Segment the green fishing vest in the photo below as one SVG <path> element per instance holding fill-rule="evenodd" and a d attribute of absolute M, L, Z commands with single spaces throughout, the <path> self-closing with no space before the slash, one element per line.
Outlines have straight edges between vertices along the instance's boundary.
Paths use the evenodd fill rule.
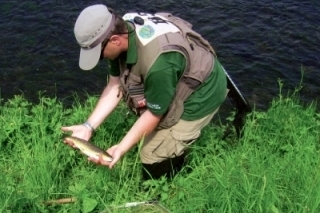
<path fill-rule="evenodd" d="M 147 109 L 144 94 L 144 80 L 148 72 L 160 54 L 173 51 L 183 54 L 186 59 L 186 67 L 181 77 L 178 82 L 174 98 L 166 114 L 162 116 L 158 129 L 168 128 L 176 124 L 179 120 L 184 110 L 183 102 L 190 96 L 190 94 L 194 91 L 201 85 L 213 70 L 215 53 L 213 49 L 207 40 L 203 39 L 201 35 L 192 30 L 192 25 L 184 20 L 174 16 L 169 13 L 159 13 L 154 14 L 163 17 L 165 21 L 167 21 L 175 25 L 180 31 L 180 33 L 166 33 L 155 38 L 144 46 L 136 35 L 136 42 L 138 58 L 137 63 L 130 67 L 126 67 L 125 61 L 122 61 L 120 65 L 120 82 L 124 100 L 132 111 L 139 116 Z"/>

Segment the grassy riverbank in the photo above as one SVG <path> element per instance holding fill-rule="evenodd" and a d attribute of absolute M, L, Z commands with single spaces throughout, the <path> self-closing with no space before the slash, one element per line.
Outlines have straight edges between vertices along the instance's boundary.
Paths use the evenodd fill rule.
<path fill-rule="evenodd" d="M 1 173 L 0 192 L 0 212 L 125 212 L 161 212 L 160 208 L 149 206 L 126 208 L 113 208 L 129 202 L 159 199 L 161 204 L 172 212 L 182 213 L 193 212 L 268 212 L 272 213 L 285 212 L 320 212 L 320 115 L 313 103 L 303 107 L 296 98 L 280 96 L 273 101 L 268 112 L 254 112 L 248 116 L 246 130 L 240 141 L 230 138 L 225 141 L 221 140 L 225 126 L 213 125 L 206 128 L 198 142 L 193 148 L 189 165 L 192 170 L 188 175 L 185 169 L 171 181 L 163 179 L 156 181 L 149 181 L 141 183 L 140 164 L 137 147 L 129 152 L 113 170 L 89 163 L 83 155 L 62 143 L 60 126 L 83 123 L 98 99 L 91 97 L 83 105 L 76 101 L 72 108 L 66 109 L 54 99 L 41 97 L 39 104 L 31 104 L 21 97 L 17 96 L 13 99 L 0 104 L 0 169 Z M 126 116 L 126 107 L 120 107 L 97 131 L 92 140 L 98 146 L 106 148 L 120 140 L 134 121 L 134 117 Z M 66 204 L 56 204 L 50 205 L 43 203 L 45 201 L 72 197 L 77 201 Z"/>

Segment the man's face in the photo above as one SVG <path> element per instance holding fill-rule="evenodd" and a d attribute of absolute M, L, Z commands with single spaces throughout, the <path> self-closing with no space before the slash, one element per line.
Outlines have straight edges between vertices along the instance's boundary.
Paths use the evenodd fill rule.
<path fill-rule="evenodd" d="M 122 37 L 118 35 L 114 35 L 110 37 L 105 45 L 102 46 L 102 54 L 103 58 L 107 58 L 111 60 L 115 59 L 116 58 L 120 55 L 122 49 L 121 48 L 122 43 L 124 42 Z"/>

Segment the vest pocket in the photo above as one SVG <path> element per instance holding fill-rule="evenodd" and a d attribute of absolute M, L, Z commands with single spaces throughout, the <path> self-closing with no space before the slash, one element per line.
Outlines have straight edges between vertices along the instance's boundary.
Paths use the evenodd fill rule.
<path fill-rule="evenodd" d="M 143 86 L 135 86 L 128 88 L 128 90 L 127 103 L 129 107 L 135 114 L 139 116 L 144 112 L 145 112 L 147 108 L 146 105 L 146 100 L 144 94 L 144 90 Z"/>

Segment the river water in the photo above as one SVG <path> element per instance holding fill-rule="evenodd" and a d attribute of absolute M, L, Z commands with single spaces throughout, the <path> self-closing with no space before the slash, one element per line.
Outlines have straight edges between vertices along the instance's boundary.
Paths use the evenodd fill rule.
<path fill-rule="evenodd" d="M 88 95 L 100 95 L 106 83 L 107 64 L 103 61 L 91 71 L 82 71 L 78 66 L 79 48 L 74 37 L 73 29 L 77 16 L 84 7 L 97 3 L 104 3 L 116 10 L 120 15 L 130 11 L 149 12 L 167 11 L 186 19 L 194 25 L 194 29 L 210 41 L 225 68 L 242 93 L 256 109 L 263 110 L 267 109 L 272 99 L 279 94 L 279 79 L 284 83 L 284 91 L 292 90 L 299 85 L 303 71 L 303 82 L 300 96 L 303 101 L 308 103 L 317 99 L 320 93 L 319 84 L 320 52 L 319 48 L 320 36 L 320 2 L 316 0 L 283 0 L 279 1 L 269 0 L 226 0 L 222 1 L 214 0 L 195 1 L 187 0 L 178 1 L 168 0 L 143 0 L 137 1 L 131 0 L 115 1 L 63 0 L 9 0 L 1 0 L 0 13 L 1 44 L 0 49 L 0 78 L 1 98 L 7 100 L 18 94 L 23 94 L 30 102 L 37 102 L 40 90 L 44 96 L 56 97 L 66 105 L 70 105 L 73 100 L 73 94 L 77 93 L 82 101 Z"/>

